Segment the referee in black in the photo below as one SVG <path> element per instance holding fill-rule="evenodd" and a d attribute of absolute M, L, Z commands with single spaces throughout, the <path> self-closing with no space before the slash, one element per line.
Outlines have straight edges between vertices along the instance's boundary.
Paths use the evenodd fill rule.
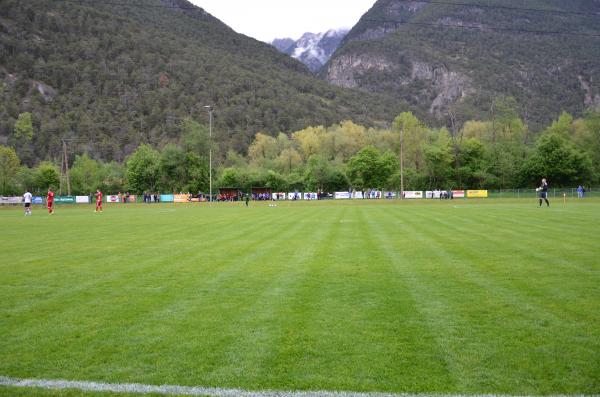
<path fill-rule="evenodd" d="M 539 193 L 539 204 L 540 208 L 542 205 L 542 201 L 544 200 L 549 208 L 550 204 L 547 198 L 548 192 L 548 184 L 545 178 L 542 178 L 541 185 L 538 189 Z"/>

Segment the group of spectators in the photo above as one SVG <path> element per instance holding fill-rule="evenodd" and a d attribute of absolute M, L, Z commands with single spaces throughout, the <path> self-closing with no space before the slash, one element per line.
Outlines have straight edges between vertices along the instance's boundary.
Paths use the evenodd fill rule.
<path fill-rule="evenodd" d="M 159 203 L 160 201 L 160 195 L 157 193 L 152 193 L 144 192 L 143 197 L 143 202 L 146 203 L 150 203 L 154 202 L 155 203 Z"/>
<path fill-rule="evenodd" d="M 130 202 L 130 198 L 131 196 L 129 192 L 124 193 L 118 192 L 118 196 L 119 202 L 124 203 L 128 203 Z M 90 202 L 92 199 L 92 193 L 90 193 Z"/>
<path fill-rule="evenodd" d="M 271 195 L 268 193 L 253 193 L 252 196 L 252 200 L 255 201 L 267 201 L 271 200 Z"/>
<path fill-rule="evenodd" d="M 239 194 L 218 194 L 217 197 L 216 196 L 218 202 L 232 202 L 241 200 L 241 195 Z"/>

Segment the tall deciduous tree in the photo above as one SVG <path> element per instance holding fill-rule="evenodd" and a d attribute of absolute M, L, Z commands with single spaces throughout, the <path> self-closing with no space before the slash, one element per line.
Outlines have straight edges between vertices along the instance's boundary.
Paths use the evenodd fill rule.
<path fill-rule="evenodd" d="M 445 188 L 449 181 L 451 168 L 454 161 L 454 157 L 450 137 L 447 131 L 444 130 L 440 130 L 438 138 L 435 142 L 424 147 L 423 152 L 425 162 L 425 166 L 429 179 L 429 188 L 436 188 L 438 189 Z"/>
<path fill-rule="evenodd" d="M 207 192 L 209 189 L 209 165 L 206 157 L 201 157 L 194 153 L 186 153 L 185 156 L 186 180 L 186 184 L 184 188 L 185 191 L 196 192 Z"/>
<path fill-rule="evenodd" d="M 58 168 L 55 164 L 45 161 L 47 162 L 41 162 L 36 168 L 34 172 L 34 181 L 35 187 L 34 189 L 36 193 L 41 194 L 45 191 L 50 188 L 54 190 L 59 186 L 60 182 L 60 176 Z"/>
<path fill-rule="evenodd" d="M 23 138 L 30 141 L 33 137 L 34 131 L 31 112 L 20 113 L 14 127 L 14 132 L 15 138 L 19 139 Z"/>
<path fill-rule="evenodd" d="M 208 155 L 210 144 L 208 128 L 189 118 L 186 118 L 182 120 L 180 127 L 181 133 L 181 145 L 183 150 L 187 152 L 193 152 L 203 157 Z"/>
<path fill-rule="evenodd" d="M 418 172 L 422 171 L 423 163 L 423 145 L 429 141 L 429 133 L 421 121 L 410 112 L 403 112 L 393 120 L 393 131 L 397 133 L 399 141 L 402 137 L 403 145 L 404 166 L 413 168 Z"/>
<path fill-rule="evenodd" d="M 353 186 L 358 189 L 373 188 L 382 188 L 386 186 L 389 179 L 396 170 L 398 165 L 396 157 L 393 153 L 387 152 L 382 156 L 377 149 L 371 146 L 367 146 L 350 159 L 348 166 L 348 175 Z"/>
<path fill-rule="evenodd" d="M 573 141 L 579 149 L 584 151 L 588 154 L 592 161 L 592 180 L 591 182 L 595 184 L 600 183 L 600 110 L 588 111 L 585 115 L 583 119 L 577 120 L 574 124 L 575 132 Z"/>
<path fill-rule="evenodd" d="M 327 149 L 328 155 L 331 159 L 335 159 L 339 162 L 346 162 L 363 148 L 367 146 L 367 136 L 365 127 L 356 124 L 351 121 L 344 121 L 337 125 L 333 126 L 328 129 L 324 144 Z"/>
<path fill-rule="evenodd" d="M 97 189 L 102 187 L 102 165 L 97 161 L 89 157 L 87 153 L 80 156 L 76 156 L 74 163 L 70 171 L 70 175 L 72 183 L 72 189 L 75 194 L 88 194 L 95 191 Z"/>
<path fill-rule="evenodd" d="M 160 176 L 159 181 L 159 186 L 162 191 L 170 192 L 181 191 L 187 182 L 187 177 L 186 156 L 182 149 L 172 144 L 169 144 L 163 148 L 160 154 L 158 171 Z"/>
<path fill-rule="evenodd" d="M 133 192 L 140 193 L 144 191 L 154 191 L 158 183 L 159 169 L 159 153 L 147 144 L 141 144 L 128 158 L 126 162 L 126 173 L 128 186 Z"/>
<path fill-rule="evenodd" d="M 8 194 L 14 194 L 16 188 L 15 184 L 20 165 L 20 161 L 15 151 L 11 148 L 0 145 L 0 193 L 5 195 Z"/>
<path fill-rule="evenodd" d="M 321 152 L 324 139 L 325 139 L 326 131 L 321 125 L 317 127 L 310 127 L 293 133 L 293 139 L 300 151 L 304 160 L 306 160 L 313 155 Z"/>
<path fill-rule="evenodd" d="M 274 160 L 278 155 L 278 145 L 276 139 L 264 133 L 257 133 L 254 140 L 248 150 L 248 155 L 250 159 L 255 165 L 262 166 L 270 165 L 270 161 Z"/>
<path fill-rule="evenodd" d="M 555 132 L 545 134 L 540 138 L 532 155 L 523 165 L 521 174 L 523 178 L 524 183 L 534 184 L 544 177 L 548 179 L 549 183 L 558 187 L 565 186 L 570 186 L 589 181 L 591 174 L 592 165 L 589 156 L 575 147 L 567 138 L 561 134 Z"/>

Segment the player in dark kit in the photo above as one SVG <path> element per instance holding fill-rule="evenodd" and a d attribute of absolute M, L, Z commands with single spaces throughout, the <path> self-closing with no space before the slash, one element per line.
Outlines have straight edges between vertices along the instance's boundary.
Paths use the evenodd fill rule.
<path fill-rule="evenodd" d="M 543 200 L 545 201 L 548 207 L 549 207 L 550 204 L 547 198 L 548 190 L 548 184 L 545 178 L 542 178 L 542 182 L 540 187 L 536 189 L 539 193 L 539 205 L 541 208 Z"/>

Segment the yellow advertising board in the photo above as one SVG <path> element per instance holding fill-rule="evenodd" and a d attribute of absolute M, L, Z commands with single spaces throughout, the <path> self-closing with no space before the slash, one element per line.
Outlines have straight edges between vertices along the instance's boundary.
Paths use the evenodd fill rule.
<path fill-rule="evenodd" d="M 488 190 L 467 190 L 467 197 L 470 198 L 487 198 L 488 196 Z"/>

